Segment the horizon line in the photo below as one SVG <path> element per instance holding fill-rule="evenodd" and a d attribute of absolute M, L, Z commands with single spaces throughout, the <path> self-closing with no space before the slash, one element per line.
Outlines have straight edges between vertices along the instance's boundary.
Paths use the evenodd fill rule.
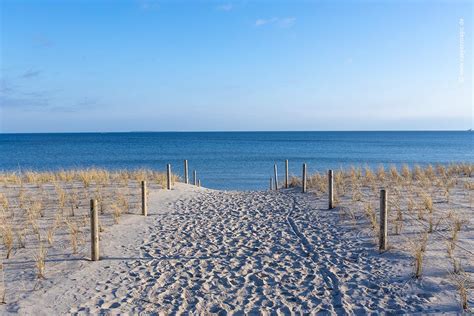
<path fill-rule="evenodd" d="M 190 131 L 182 130 L 150 131 L 88 131 L 67 131 L 41 132 L 0 132 L 0 135 L 13 134 L 110 134 L 117 133 L 115 134 L 126 133 L 267 133 L 286 132 L 290 133 L 313 132 L 379 132 L 472 132 L 472 128 L 468 129 L 459 129 L 433 130 L 429 129 L 423 130 L 409 130 L 411 129 L 403 130 L 188 130 Z"/>

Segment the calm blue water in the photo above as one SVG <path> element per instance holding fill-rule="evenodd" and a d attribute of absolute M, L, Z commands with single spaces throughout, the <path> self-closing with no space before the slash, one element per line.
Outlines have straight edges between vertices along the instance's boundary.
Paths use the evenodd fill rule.
<path fill-rule="evenodd" d="M 190 170 L 196 169 L 203 186 L 221 189 L 267 189 L 269 178 L 273 172 L 273 163 L 277 163 L 282 176 L 284 168 L 284 159 L 290 159 L 290 173 L 300 176 L 302 163 L 307 162 L 309 172 L 331 168 L 335 169 L 352 165 L 365 165 L 376 166 L 382 163 L 388 165 L 441 163 L 462 162 L 474 162 L 473 141 L 474 133 L 470 132 L 217 132 L 171 133 L 92 133 L 64 134 L 0 134 L 0 170 L 48 170 L 89 167 L 102 167 L 112 169 L 125 169 L 148 168 L 164 170 L 167 163 L 171 163 L 174 172 L 182 175 L 183 159 L 188 159 Z"/>

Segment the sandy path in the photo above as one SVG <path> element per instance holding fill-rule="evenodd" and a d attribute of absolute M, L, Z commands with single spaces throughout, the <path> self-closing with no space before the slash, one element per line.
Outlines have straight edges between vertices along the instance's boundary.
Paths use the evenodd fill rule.
<path fill-rule="evenodd" d="M 41 310 L 44 314 L 73 312 L 86 313 L 108 312 L 115 313 L 132 312 L 179 313 L 189 311 L 197 313 L 233 313 L 274 312 L 284 314 L 295 312 L 367 313 L 373 311 L 398 312 L 413 312 L 425 310 L 433 298 L 428 294 L 415 294 L 408 279 L 410 268 L 404 258 L 378 254 L 370 242 L 356 237 L 350 229 L 338 226 L 338 212 L 324 209 L 326 204 L 313 195 L 294 192 L 226 192 L 203 190 L 183 186 L 172 192 L 152 192 L 150 198 L 150 216 L 145 220 L 139 217 L 115 227 L 102 238 L 109 240 L 103 247 L 103 260 L 96 263 L 87 262 L 81 269 L 65 275 L 63 280 L 49 289 L 36 293 L 16 307 L 16 311 L 29 314 Z"/>

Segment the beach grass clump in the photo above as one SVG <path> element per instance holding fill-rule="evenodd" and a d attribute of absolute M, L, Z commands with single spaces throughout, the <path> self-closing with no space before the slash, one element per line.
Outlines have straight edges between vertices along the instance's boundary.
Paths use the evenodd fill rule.
<path fill-rule="evenodd" d="M 0 262 L 0 305 L 5 305 L 6 303 L 6 293 L 7 295 L 5 280 L 5 270 L 3 262 Z"/>
<path fill-rule="evenodd" d="M 66 192 L 65 191 L 60 184 L 56 183 L 55 184 L 55 190 L 57 195 L 58 207 L 61 211 L 62 210 L 65 208 L 67 200 Z"/>
<path fill-rule="evenodd" d="M 372 203 L 369 202 L 365 204 L 365 213 L 369 220 L 369 222 L 373 231 L 376 232 L 377 230 L 377 224 L 376 213 L 372 204 Z"/>
<path fill-rule="evenodd" d="M 308 188 L 314 188 L 317 192 L 322 193 L 326 193 L 328 190 L 328 181 L 327 176 L 323 175 L 318 172 L 314 174 L 310 176 L 309 175 L 307 182 Z"/>
<path fill-rule="evenodd" d="M 73 187 L 70 192 L 68 196 L 68 198 L 70 209 L 70 216 L 75 216 L 75 212 L 78 208 L 79 210 L 79 192 Z"/>
<path fill-rule="evenodd" d="M 27 206 L 26 207 L 26 211 L 28 222 L 31 226 L 32 230 L 39 240 L 40 240 L 41 236 L 40 235 L 40 227 L 38 221 L 38 220 L 41 216 L 41 214 L 42 202 L 38 200 L 30 200 Z"/>
<path fill-rule="evenodd" d="M 425 174 L 423 170 L 420 165 L 415 165 L 413 168 L 412 175 L 413 173 L 413 180 L 421 182 L 425 180 Z"/>
<path fill-rule="evenodd" d="M 430 181 L 434 181 L 436 178 L 436 174 L 434 169 L 432 165 L 430 164 L 425 167 L 424 172 L 425 177 L 429 179 Z"/>
<path fill-rule="evenodd" d="M 452 273 L 455 274 L 460 274 L 462 271 L 461 261 L 453 256 L 452 255 L 451 260 L 453 268 Z"/>
<path fill-rule="evenodd" d="M 335 172 L 334 179 L 336 192 L 337 192 L 342 196 L 344 196 L 346 193 L 346 185 L 344 172 L 342 170 L 340 171 Z M 337 195 L 336 193 L 335 198 Z"/>
<path fill-rule="evenodd" d="M 404 219 L 402 209 L 397 199 L 394 199 L 390 204 L 390 209 L 395 209 L 396 216 L 394 221 L 395 225 L 394 224 L 395 231 L 395 235 L 400 235 L 403 227 L 403 221 Z"/>
<path fill-rule="evenodd" d="M 451 274 L 451 278 L 455 284 L 459 299 L 460 307 L 463 312 L 468 312 L 470 311 L 468 299 L 468 283 L 470 283 L 470 279 L 467 273 L 463 271 L 459 272 L 461 273 L 453 273 Z"/>
<path fill-rule="evenodd" d="M 56 179 L 63 182 L 69 183 L 74 181 L 76 175 L 74 171 L 70 170 L 61 170 L 56 173 Z"/>
<path fill-rule="evenodd" d="M 386 178 L 386 174 L 385 169 L 383 165 L 380 165 L 377 170 L 377 173 L 376 171 L 378 181 L 383 182 L 384 182 Z"/>
<path fill-rule="evenodd" d="M 412 177 L 411 178 L 411 173 L 410 169 L 408 165 L 404 164 L 401 169 L 401 174 L 405 181 L 410 181 Z"/>
<path fill-rule="evenodd" d="M 424 210 L 431 214 L 433 213 L 433 202 L 432 197 L 428 194 L 424 194 L 423 197 L 423 206 Z"/>
<path fill-rule="evenodd" d="M 429 234 L 425 233 L 419 238 L 419 240 L 410 244 L 410 248 L 413 258 L 414 266 L 414 270 L 413 274 L 414 278 L 418 279 L 421 278 L 423 270 L 423 266 L 424 256 L 426 251 L 428 239 L 428 235 Z"/>
<path fill-rule="evenodd" d="M 6 259 L 10 259 L 13 248 L 14 242 L 14 236 L 11 222 L 5 219 L 3 219 L 1 225 L 1 230 L 3 242 L 4 245 L 6 250 Z"/>
<path fill-rule="evenodd" d="M 352 192 L 352 201 L 354 202 L 358 202 L 362 201 L 363 197 L 363 196 L 362 192 L 359 186 L 358 186 L 354 188 Z"/>
<path fill-rule="evenodd" d="M 474 173 L 474 164 L 461 164 L 460 168 L 462 169 L 462 174 L 467 177 L 472 177 Z"/>
<path fill-rule="evenodd" d="M 26 238 L 26 233 L 27 229 L 25 224 L 24 224 L 25 226 L 19 227 L 15 230 L 15 234 L 17 238 L 18 246 L 18 248 L 25 248 L 26 246 L 25 242 Z"/>
<path fill-rule="evenodd" d="M 62 218 L 61 213 L 58 213 L 55 218 L 50 228 L 48 229 L 47 234 L 47 240 L 49 245 L 52 246 L 54 241 L 54 237 L 55 233 L 59 226 L 62 220 Z"/>
<path fill-rule="evenodd" d="M 47 253 L 47 249 L 45 248 L 41 242 L 39 248 L 37 252 L 34 256 L 35 261 L 37 270 L 37 278 L 44 279 L 45 277 L 45 262 Z"/>
<path fill-rule="evenodd" d="M 448 255 L 449 259 L 454 257 L 454 253 L 457 243 L 459 237 L 459 233 L 461 230 L 463 224 L 463 220 L 459 218 L 455 212 L 454 211 L 450 211 L 450 212 L 447 217 L 452 219 L 450 230 L 451 234 L 449 239 L 448 240 Z"/>
<path fill-rule="evenodd" d="M 122 211 L 120 207 L 116 204 L 112 204 L 110 207 L 112 211 L 112 214 L 114 219 L 114 223 L 117 224 L 119 223 L 120 218 L 122 214 Z"/>
<path fill-rule="evenodd" d="M 83 184 L 84 187 L 87 188 L 89 187 L 92 181 L 92 177 L 90 173 L 91 172 L 83 171 L 79 171 L 78 175 Z"/>
<path fill-rule="evenodd" d="M 366 185 L 370 186 L 374 186 L 374 185 L 376 182 L 376 177 L 373 172 L 371 168 L 367 166 L 365 168 L 365 181 Z"/>
<path fill-rule="evenodd" d="M 465 183 L 464 181 L 463 187 L 465 190 L 470 191 L 474 190 L 474 182 L 470 182 L 466 181 Z"/>
<path fill-rule="evenodd" d="M 290 176 L 292 177 L 289 177 L 288 185 L 290 188 L 301 187 L 301 182 L 300 178 L 299 178 L 295 176 Z"/>
<path fill-rule="evenodd" d="M 116 196 L 117 206 L 123 210 L 127 213 L 130 213 L 130 204 L 128 196 L 128 194 L 126 194 L 121 191 L 120 191 L 116 193 Z"/>
<path fill-rule="evenodd" d="M 73 254 L 77 254 L 78 250 L 78 239 L 79 229 L 77 225 L 77 223 L 72 222 L 66 219 L 65 220 L 66 224 L 69 229 L 70 244 L 71 246 L 72 252 Z"/>
<path fill-rule="evenodd" d="M 102 187 L 99 185 L 97 185 L 96 188 L 94 195 L 94 199 L 97 201 L 97 205 L 99 209 L 100 214 L 102 214 L 103 215 L 105 211 L 105 206 L 103 194 Z"/>

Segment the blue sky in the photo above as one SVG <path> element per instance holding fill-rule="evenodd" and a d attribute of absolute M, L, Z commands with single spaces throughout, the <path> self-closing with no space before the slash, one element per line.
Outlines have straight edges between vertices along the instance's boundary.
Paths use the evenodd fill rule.
<path fill-rule="evenodd" d="M 467 1 L 188 1 L 121 0 L 111 1 L 51 1 L 1 0 L 0 132 L 123 131 L 267 130 L 410 130 L 467 129 L 473 127 L 472 42 L 473 1 Z"/>

